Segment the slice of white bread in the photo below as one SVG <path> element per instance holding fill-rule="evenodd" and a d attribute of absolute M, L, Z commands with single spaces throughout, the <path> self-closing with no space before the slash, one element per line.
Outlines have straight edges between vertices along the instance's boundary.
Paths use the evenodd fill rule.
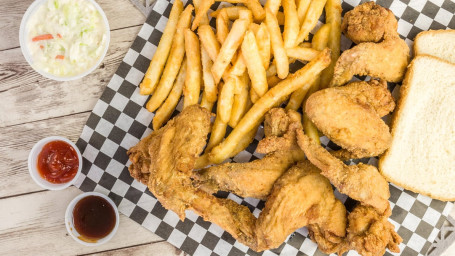
<path fill-rule="evenodd" d="M 431 30 L 419 33 L 416 37 L 414 41 L 414 56 L 423 55 L 429 55 L 438 57 L 442 59 L 450 62 L 455 63 L 455 30 Z"/>
<path fill-rule="evenodd" d="M 400 90 L 400 98 L 392 119 L 392 141 L 391 146 L 379 160 L 379 170 L 387 180 L 412 191 L 426 195 L 436 199 L 447 201 L 455 200 L 455 70 L 455 65 L 435 57 L 424 55 L 415 57 L 408 68 L 403 85 Z"/>

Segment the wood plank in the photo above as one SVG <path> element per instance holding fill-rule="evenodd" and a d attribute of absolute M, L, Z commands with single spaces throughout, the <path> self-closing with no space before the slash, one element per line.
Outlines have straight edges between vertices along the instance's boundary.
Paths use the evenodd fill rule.
<path fill-rule="evenodd" d="M 19 28 L 22 17 L 26 10 L 33 1 L 34 0 L 23 0 L 19 1 L 15 0 L 4 0 L 0 9 L 0 39 L 0 50 L 13 48 L 19 46 Z M 116 0 L 115 4 L 110 0 L 97 0 L 98 4 L 102 7 L 108 19 L 111 30 L 143 24 L 145 17 L 129 0 Z"/>
<path fill-rule="evenodd" d="M 113 31 L 111 34 L 111 43 L 106 57 L 101 65 L 91 74 L 79 80 L 66 82 L 60 82 L 47 79 L 35 72 L 26 62 L 19 49 L 8 50 L 0 52 L 0 92 L 0 127 L 2 127 L 82 112 L 91 110 L 120 63 L 129 47 L 139 31 L 141 26 L 136 26 Z"/>
<path fill-rule="evenodd" d="M 189 255 L 166 242 L 157 242 L 157 243 L 141 245 L 136 246 L 127 248 L 116 249 L 116 250 L 97 253 L 91 254 L 87 255 L 94 256 L 121 256 L 138 255 L 161 256 L 173 256 L 180 255 L 178 256 Z"/>
<path fill-rule="evenodd" d="M 67 232 L 64 222 L 64 215 L 67 206 L 71 200 L 82 192 L 75 187 L 71 187 L 61 191 L 47 191 L 21 196 L 14 197 L 0 200 L 0 231 L 0 255 L 30 255 L 38 253 L 41 255 L 66 255 L 85 254 L 113 250 L 117 248 L 122 248 L 129 247 L 140 244 L 149 244 L 163 240 L 159 237 L 128 218 L 121 214 L 119 228 L 115 236 L 108 243 L 94 247 L 89 247 L 81 245 L 72 239 Z M 160 242 L 155 249 L 159 250 L 164 248 L 168 250 L 169 246 L 162 246 Z M 151 248 L 155 244 L 150 244 Z"/>
<path fill-rule="evenodd" d="M 45 137 L 57 135 L 65 137 L 74 142 L 77 140 L 90 113 L 87 112 L 78 114 L 29 123 L 4 128 L 0 128 L 0 171 L 0 198 L 43 190 L 32 179 L 28 171 L 27 161 L 29 152 L 36 142 Z"/>

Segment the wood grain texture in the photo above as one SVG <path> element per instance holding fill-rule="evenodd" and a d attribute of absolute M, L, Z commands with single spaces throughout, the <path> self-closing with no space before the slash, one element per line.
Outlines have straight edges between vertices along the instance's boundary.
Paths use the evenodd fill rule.
<path fill-rule="evenodd" d="M 127 217 L 121 214 L 119 228 L 115 236 L 108 243 L 94 247 L 89 247 L 81 245 L 72 239 L 67 232 L 64 221 L 64 215 L 68 204 L 74 197 L 82 193 L 80 190 L 74 187 L 69 188 L 61 191 L 48 191 L 10 198 L 0 200 L 0 231 L 0 255 L 29 255 L 33 252 L 34 255 L 64 255 L 87 254 L 102 251 L 108 251 L 120 248 L 129 247 L 140 244 L 148 244 L 163 241 L 160 237 L 147 230 Z M 169 252 L 175 252 L 174 249 Z"/>
<path fill-rule="evenodd" d="M 34 0 L 3 0 L 1 4 L 0 13 L 0 50 L 8 49 L 12 48 L 19 47 L 19 29 L 22 16 L 33 1 Z M 118 0 L 114 1 L 108 0 L 97 0 L 97 2 L 104 11 L 108 19 L 111 30 L 132 26 L 141 25 L 145 20 L 145 18 L 140 11 L 136 8 L 127 0 Z"/>
<path fill-rule="evenodd" d="M 137 255 L 160 256 L 173 256 L 180 255 L 178 256 L 188 255 L 167 242 L 156 242 L 156 243 L 140 245 L 132 247 L 118 249 L 111 251 L 107 251 L 91 254 L 87 255 L 94 256 L 124 256 Z"/>
<path fill-rule="evenodd" d="M 67 115 L 91 110 L 116 70 L 135 37 L 140 29 L 140 26 L 135 26 L 122 29 L 116 30 L 111 33 L 111 43 L 107 54 L 101 65 L 93 72 L 87 76 L 79 80 L 64 82 L 53 81 L 43 77 L 32 69 L 27 63 L 23 57 L 20 49 L 5 50 L 0 52 L 0 110 L 0 127 L 2 127 Z"/>
<path fill-rule="evenodd" d="M 90 113 L 86 112 L 67 116 L 29 123 L 12 126 L 0 129 L 0 198 L 26 193 L 34 192 L 43 190 L 32 179 L 28 171 L 27 161 L 29 152 L 35 143 L 45 137 L 52 136 L 63 136 L 74 142 L 76 142 Z"/>

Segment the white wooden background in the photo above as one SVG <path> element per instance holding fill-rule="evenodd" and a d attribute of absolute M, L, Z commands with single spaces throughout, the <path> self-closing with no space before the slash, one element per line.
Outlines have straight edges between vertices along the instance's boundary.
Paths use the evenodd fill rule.
<path fill-rule="evenodd" d="M 33 0 L 0 0 L 0 19 L 0 255 L 90 255 L 94 254 L 111 255 L 179 255 L 183 253 L 159 237 L 121 214 L 119 229 L 114 238 L 106 244 L 96 247 L 86 247 L 75 242 L 67 233 L 64 223 L 64 213 L 69 202 L 82 192 L 73 186 L 62 191 L 46 191 L 36 185 L 28 174 L 27 163 L 28 152 L 37 140 L 52 135 L 60 135 L 76 141 L 91 110 L 123 58 L 146 18 L 127 0 L 97 0 L 107 15 L 111 29 L 111 41 L 107 55 L 100 67 L 90 75 L 81 80 L 63 83 L 48 80 L 32 70 L 25 61 L 19 47 L 18 32 L 22 16 Z"/>
<path fill-rule="evenodd" d="M 77 243 L 67 234 L 64 222 L 64 212 L 69 202 L 81 192 L 77 188 L 71 187 L 62 191 L 46 191 L 36 185 L 28 174 L 27 165 L 28 152 L 35 143 L 42 138 L 53 135 L 60 135 L 76 141 L 91 110 L 120 63 L 146 18 L 127 0 L 97 0 L 107 15 L 111 29 L 111 43 L 106 57 L 100 67 L 88 76 L 80 80 L 69 82 L 55 82 L 42 77 L 29 67 L 22 55 L 19 47 L 18 34 L 21 17 L 33 0 L 0 0 L 0 184 L 0 255 L 137 255 L 182 255 L 185 254 L 156 235 L 124 216 L 120 216 L 120 226 L 115 237 L 106 244 L 96 247 L 86 247 Z M 455 244 L 444 253 L 445 256 L 455 255 Z M 451 215 L 455 216 L 455 209 Z"/>

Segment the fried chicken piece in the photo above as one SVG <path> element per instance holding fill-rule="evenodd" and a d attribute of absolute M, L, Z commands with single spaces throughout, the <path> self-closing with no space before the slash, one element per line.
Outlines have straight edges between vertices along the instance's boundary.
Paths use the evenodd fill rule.
<path fill-rule="evenodd" d="M 377 43 L 384 39 L 384 37 L 396 34 L 398 24 L 393 12 L 371 1 L 357 6 L 352 10 L 346 13 L 343 19 L 341 26 L 342 32 L 350 39 L 357 44 L 365 42 L 372 42 Z"/>
<path fill-rule="evenodd" d="M 334 196 L 332 187 L 329 181 L 321 175 L 319 170 L 308 161 L 303 161 L 292 167 L 282 176 L 278 180 L 274 185 L 271 193 L 256 223 L 256 231 L 258 251 L 277 247 L 283 243 L 287 237 L 295 230 L 303 226 L 311 224 L 311 229 L 320 231 L 317 233 L 322 236 L 327 240 L 337 242 L 341 242 L 341 238 L 345 236 L 346 222 L 346 211 L 344 205 L 338 200 Z M 320 249 L 329 253 L 334 252 L 331 247 L 327 248 L 321 247 Z"/>
<path fill-rule="evenodd" d="M 348 221 L 347 236 L 338 253 L 341 255 L 346 251 L 352 249 L 356 250 L 360 254 L 364 256 L 383 256 L 387 247 L 392 252 L 400 253 L 398 245 L 402 242 L 402 238 L 394 231 L 394 226 L 386 219 L 392 214 L 389 206 L 384 214 L 380 214 L 371 207 L 359 204 L 354 209 L 348 216 Z"/>
<path fill-rule="evenodd" d="M 347 195 L 352 198 L 365 204 L 373 207 L 380 213 L 384 213 L 389 206 L 388 199 L 390 196 L 389 186 L 387 182 L 374 166 L 362 164 L 348 166 L 340 160 L 333 156 L 321 146 L 317 144 L 300 130 L 297 133 L 298 143 L 311 163 L 321 170 L 321 174 L 328 178 L 333 185 L 342 193 Z"/>
<path fill-rule="evenodd" d="M 304 154 L 295 154 L 291 151 L 278 151 L 266 155 L 264 158 L 245 163 L 226 163 L 214 166 L 195 172 L 193 176 L 194 180 L 194 185 L 209 193 L 214 193 L 218 191 L 228 191 L 243 197 L 252 197 L 265 200 L 269 194 L 275 181 L 296 162 L 304 159 Z"/>
<path fill-rule="evenodd" d="M 343 29 L 348 37 L 359 44 L 350 49 L 343 52 L 335 64 L 334 75 L 330 87 L 343 85 L 350 80 L 355 75 L 359 75 L 363 76 L 368 75 L 375 78 L 380 78 L 390 82 L 399 82 L 403 79 L 410 57 L 410 50 L 405 41 L 401 39 L 396 31 L 397 27 L 397 22 L 391 11 L 380 6 L 372 2 L 367 2 L 346 13 L 343 23 Z"/>
<path fill-rule="evenodd" d="M 385 115 L 394 109 L 395 104 L 389 91 L 387 90 L 385 81 L 380 82 L 372 79 L 370 82 L 354 82 L 342 87 L 327 88 L 312 94 L 308 99 L 305 108 L 306 114 L 319 130 L 335 143 L 353 154 L 350 154 L 344 151 L 339 152 L 338 155 L 344 158 L 359 158 L 376 156 L 384 152 L 390 145 L 392 137 L 390 133 L 389 128 L 381 118 L 381 116 Z"/>
<path fill-rule="evenodd" d="M 260 153 L 265 154 L 277 151 L 300 151 L 303 157 L 303 153 L 296 143 L 295 130 L 302 129 L 301 115 L 297 112 L 293 110 L 286 110 L 282 108 L 274 108 L 267 112 L 265 116 L 264 126 L 265 138 L 260 141 L 257 146 L 256 152 Z"/>

